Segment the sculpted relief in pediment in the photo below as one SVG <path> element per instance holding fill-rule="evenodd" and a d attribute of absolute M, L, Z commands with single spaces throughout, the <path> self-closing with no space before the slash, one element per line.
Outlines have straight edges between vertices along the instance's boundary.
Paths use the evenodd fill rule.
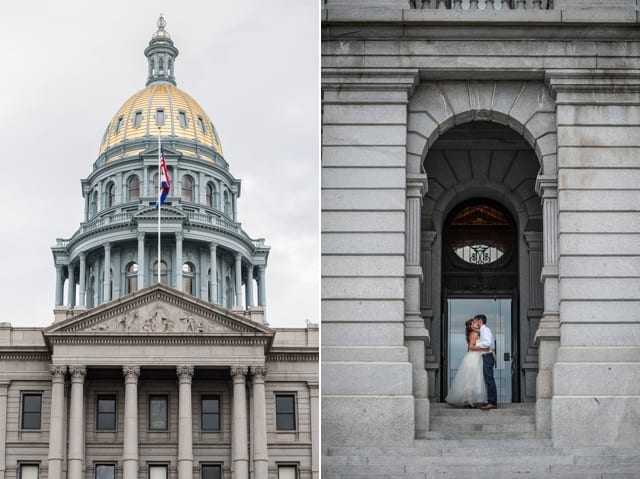
<path fill-rule="evenodd" d="M 111 318 L 107 319 L 83 330 L 91 332 L 143 333 L 198 333 L 231 332 L 238 330 L 214 320 L 197 316 L 191 312 L 180 308 L 166 305 L 151 304 L 136 309 L 130 310 Z"/>

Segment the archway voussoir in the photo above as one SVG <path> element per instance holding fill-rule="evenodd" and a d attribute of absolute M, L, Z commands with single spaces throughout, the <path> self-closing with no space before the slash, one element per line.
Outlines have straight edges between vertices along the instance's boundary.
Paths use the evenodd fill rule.
<path fill-rule="evenodd" d="M 458 116 L 472 110 L 469 97 L 469 85 L 467 81 L 447 81 L 445 82 L 440 82 L 440 88 L 449 104 L 452 108 L 455 116 Z"/>
<path fill-rule="evenodd" d="M 475 110 L 491 112 L 492 107 L 493 94 L 494 86 L 494 81 L 469 81 L 469 93 L 471 108 Z"/>
<path fill-rule="evenodd" d="M 427 113 L 423 112 L 410 112 L 408 115 L 408 132 L 415 132 L 427 138 L 433 133 L 433 131 L 438 129 L 438 125 Z"/>
<path fill-rule="evenodd" d="M 538 158 L 542 158 L 548 155 L 557 154 L 557 134 L 551 133 L 540 137 L 536 142 L 534 148 Z"/>
<path fill-rule="evenodd" d="M 427 144 L 427 139 L 416 133 L 410 132 L 407 136 L 407 153 L 416 155 L 422 158 L 425 153 Z"/>

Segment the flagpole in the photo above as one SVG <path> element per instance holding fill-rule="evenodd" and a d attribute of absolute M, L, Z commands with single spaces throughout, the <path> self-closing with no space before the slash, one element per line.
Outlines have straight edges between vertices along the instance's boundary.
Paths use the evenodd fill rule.
<path fill-rule="evenodd" d="M 160 283 L 161 281 L 161 213 L 161 190 L 162 186 L 161 181 L 162 181 L 161 164 L 161 146 L 160 131 L 160 127 L 158 127 L 158 195 L 157 199 L 158 203 L 158 220 L 157 229 L 158 227 L 157 236 L 158 249 L 157 256 L 157 282 Z"/>

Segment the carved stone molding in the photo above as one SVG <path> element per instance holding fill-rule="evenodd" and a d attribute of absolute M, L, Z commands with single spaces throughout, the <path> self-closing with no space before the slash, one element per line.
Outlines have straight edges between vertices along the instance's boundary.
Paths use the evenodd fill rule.
<path fill-rule="evenodd" d="M 137 383 L 140 375 L 140 366 L 123 366 L 123 374 L 125 378 L 125 383 Z"/>
<path fill-rule="evenodd" d="M 191 384 L 194 373 L 194 366 L 177 366 L 177 375 L 181 384 Z"/>
<path fill-rule="evenodd" d="M 54 365 L 50 365 L 49 370 L 52 375 L 52 382 L 64 382 L 67 371 L 67 366 Z"/>
<path fill-rule="evenodd" d="M 86 367 L 84 366 L 69 366 L 69 374 L 70 372 L 72 382 L 77 383 L 83 383 L 86 375 Z"/>

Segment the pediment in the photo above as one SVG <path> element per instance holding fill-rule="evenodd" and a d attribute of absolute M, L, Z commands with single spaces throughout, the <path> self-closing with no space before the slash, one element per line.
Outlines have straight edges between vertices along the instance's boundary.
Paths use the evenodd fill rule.
<path fill-rule="evenodd" d="M 45 336 L 93 335 L 98 336 L 108 335 L 133 336 L 254 336 L 273 336 L 274 331 L 264 325 L 258 324 L 225 309 L 204 302 L 198 299 L 163 285 L 157 284 L 85 312 L 77 316 L 55 324 L 44 330 Z"/>

